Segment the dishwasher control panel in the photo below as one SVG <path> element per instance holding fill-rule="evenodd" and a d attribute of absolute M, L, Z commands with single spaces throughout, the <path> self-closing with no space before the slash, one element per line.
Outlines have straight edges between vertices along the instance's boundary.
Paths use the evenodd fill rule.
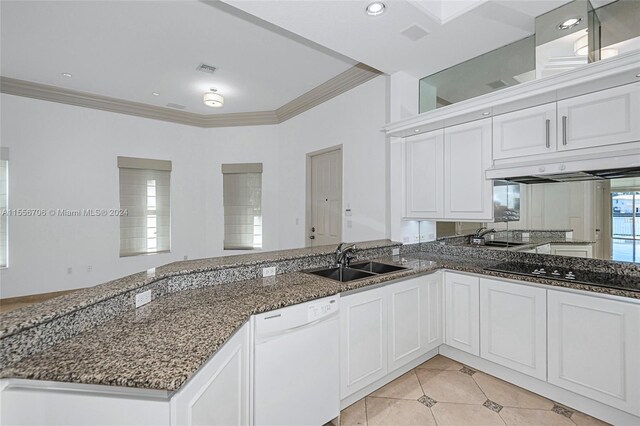
<path fill-rule="evenodd" d="M 307 308 L 307 321 L 311 322 L 333 313 L 338 310 L 338 303 L 337 298 L 332 298 L 330 299 L 325 299 L 317 303 L 310 303 Z"/>

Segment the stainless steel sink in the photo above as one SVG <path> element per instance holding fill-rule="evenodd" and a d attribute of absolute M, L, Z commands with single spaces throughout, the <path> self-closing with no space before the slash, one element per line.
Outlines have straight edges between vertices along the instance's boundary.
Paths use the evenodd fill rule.
<path fill-rule="evenodd" d="M 517 242 L 497 241 L 486 241 L 484 245 L 486 246 L 501 247 L 521 246 L 522 245 L 528 244 L 529 243 Z"/>
<path fill-rule="evenodd" d="M 375 274 L 363 271 L 356 269 L 347 268 L 343 267 L 335 267 L 313 271 L 307 271 L 308 273 L 329 278 L 336 281 L 345 282 L 353 281 L 353 280 L 375 276 Z"/>
<path fill-rule="evenodd" d="M 366 262 L 364 263 L 354 264 L 347 267 L 334 267 L 322 269 L 306 271 L 307 273 L 324 277 L 337 281 L 343 282 L 347 282 L 351 281 L 399 271 L 408 269 L 404 267 L 373 262 Z"/>
<path fill-rule="evenodd" d="M 375 262 L 365 262 L 367 263 L 362 263 L 350 265 L 349 268 L 354 269 L 360 270 L 372 273 L 379 274 L 384 274 L 397 271 L 406 270 L 407 268 L 395 265 L 392 265 Z"/>

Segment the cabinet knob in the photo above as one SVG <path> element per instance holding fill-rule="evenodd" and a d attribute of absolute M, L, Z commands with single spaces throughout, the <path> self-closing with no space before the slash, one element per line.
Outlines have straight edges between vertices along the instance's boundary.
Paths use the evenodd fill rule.
<path fill-rule="evenodd" d="M 559 171 L 560 170 L 562 171 L 566 169 L 566 166 L 563 164 L 562 163 L 559 167 Z"/>

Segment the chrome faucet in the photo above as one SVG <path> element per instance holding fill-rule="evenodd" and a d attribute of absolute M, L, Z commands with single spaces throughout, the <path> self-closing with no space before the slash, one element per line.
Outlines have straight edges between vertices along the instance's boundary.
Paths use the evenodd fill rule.
<path fill-rule="evenodd" d="M 335 264 L 339 266 L 349 266 L 350 261 L 353 257 L 353 253 L 357 248 L 355 244 L 347 245 L 349 246 L 344 247 L 345 243 L 340 243 L 336 249 L 334 253 L 335 259 Z"/>
<path fill-rule="evenodd" d="M 476 231 L 474 235 L 477 238 L 481 238 L 488 234 L 498 232 L 494 229 L 487 229 L 486 227 L 482 227 L 477 230 Z"/>

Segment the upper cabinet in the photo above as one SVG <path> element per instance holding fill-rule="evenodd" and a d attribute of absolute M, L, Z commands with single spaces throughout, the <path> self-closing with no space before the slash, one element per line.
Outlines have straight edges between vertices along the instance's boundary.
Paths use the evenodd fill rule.
<path fill-rule="evenodd" d="M 493 120 L 493 159 L 503 159 L 554 152 L 556 148 L 556 102 L 496 116 Z"/>
<path fill-rule="evenodd" d="M 558 124 L 557 134 L 559 150 L 570 150 L 631 142 L 640 140 L 640 87 L 640 83 L 635 83 L 564 100 L 558 101 Z"/>
<path fill-rule="evenodd" d="M 493 220 L 492 182 L 484 177 L 485 169 L 491 164 L 491 118 L 480 120 L 426 133 L 422 135 L 405 139 L 404 144 L 404 201 L 406 218 L 459 220 L 464 221 Z"/>
<path fill-rule="evenodd" d="M 404 144 L 405 186 L 405 217 L 410 218 L 435 219 L 443 218 L 444 206 L 443 190 L 444 184 L 444 157 L 443 130 L 437 130 L 413 138 L 407 139 Z"/>
<path fill-rule="evenodd" d="M 445 175 L 444 184 L 444 217 L 449 219 L 466 220 L 493 220 L 493 185 L 492 181 L 485 179 L 485 171 L 491 164 L 491 118 L 485 119 L 446 128 L 444 134 L 444 171 Z"/>

